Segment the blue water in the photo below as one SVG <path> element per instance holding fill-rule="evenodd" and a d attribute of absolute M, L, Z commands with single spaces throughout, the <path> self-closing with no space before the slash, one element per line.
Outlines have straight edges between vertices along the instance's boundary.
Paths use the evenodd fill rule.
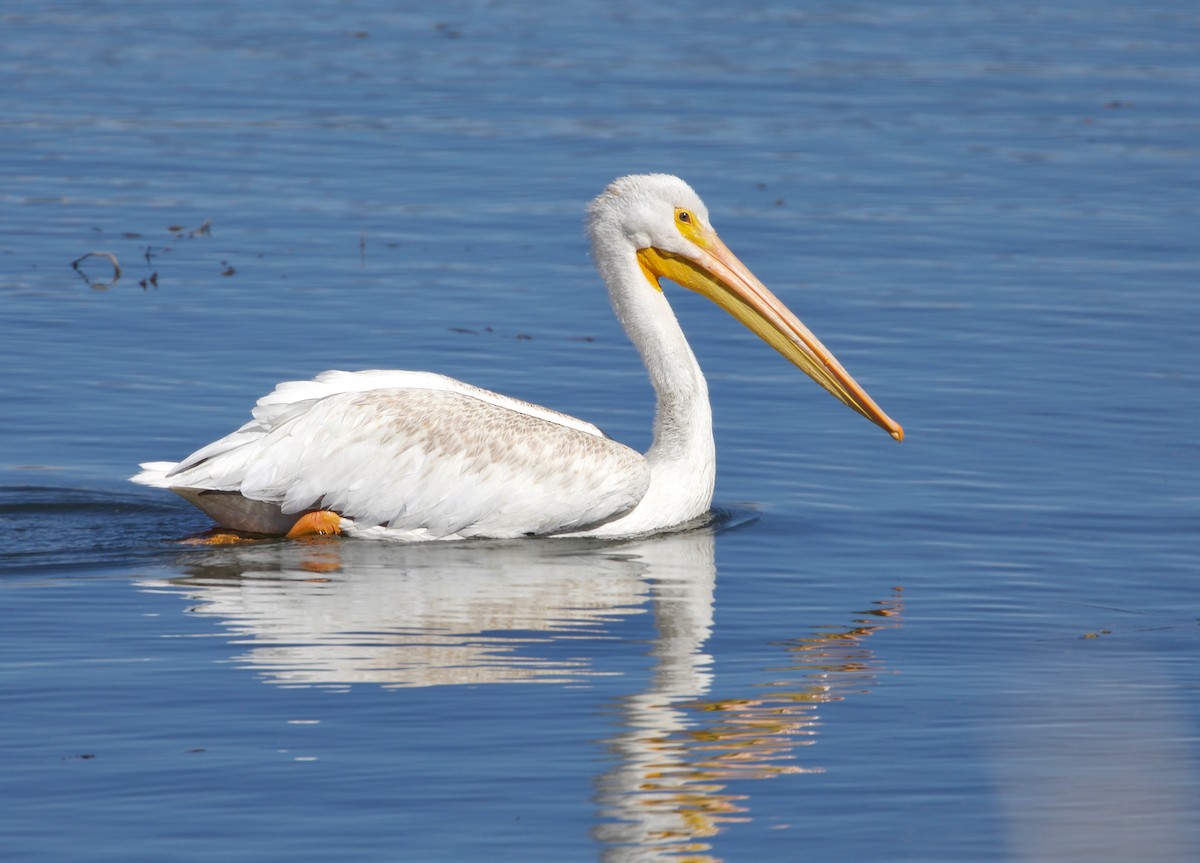
<path fill-rule="evenodd" d="M 340 4 L 21 3 L 0 11 L 0 751 L 0 857 L 7 861 L 634 860 L 1188 861 L 1200 839 L 1199 444 L 1200 31 L 1192 3 L 687 5 L 443 3 L 415 9 L 366 0 Z M 846 410 L 699 296 L 669 293 L 711 383 L 719 456 L 716 524 L 696 532 L 633 543 L 526 542 L 409 548 L 350 541 L 205 548 L 178 542 L 208 524 L 181 500 L 124 482 L 140 460 L 177 458 L 235 427 L 273 383 L 333 368 L 430 368 L 584 417 L 630 445 L 648 446 L 653 396 L 589 266 L 581 208 L 615 175 L 650 169 L 680 174 L 702 194 L 725 241 L 826 343 L 908 433 L 902 445 Z"/>

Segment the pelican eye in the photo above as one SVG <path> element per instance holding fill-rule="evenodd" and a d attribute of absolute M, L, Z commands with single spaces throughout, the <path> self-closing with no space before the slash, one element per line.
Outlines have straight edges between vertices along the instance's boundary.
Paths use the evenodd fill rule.
<path fill-rule="evenodd" d="M 703 248 L 707 248 L 707 241 L 704 234 L 703 224 L 696 214 L 684 208 L 676 208 L 676 227 L 679 233 L 687 240 Z"/>

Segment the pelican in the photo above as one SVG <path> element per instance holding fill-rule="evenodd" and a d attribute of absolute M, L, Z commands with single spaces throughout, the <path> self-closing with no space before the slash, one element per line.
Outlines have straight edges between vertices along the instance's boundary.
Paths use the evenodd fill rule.
<path fill-rule="evenodd" d="M 594 262 L 607 286 L 614 311 L 641 355 L 657 398 L 652 445 L 644 455 L 611 439 L 595 426 L 574 417 L 432 373 L 394 370 L 328 371 L 309 381 L 284 382 L 256 403 L 250 422 L 178 462 L 146 462 L 132 481 L 175 491 L 229 531 L 294 536 L 325 532 L 406 540 L 556 536 L 629 537 L 668 530 L 704 516 L 710 508 L 715 482 L 715 450 L 707 383 L 661 287 L 664 278 L 713 300 L 840 401 L 901 440 L 903 428 L 884 413 L 815 336 L 728 249 L 711 226 L 707 209 L 689 185 L 673 175 L 651 174 L 617 178 L 589 205 L 587 222 Z"/>

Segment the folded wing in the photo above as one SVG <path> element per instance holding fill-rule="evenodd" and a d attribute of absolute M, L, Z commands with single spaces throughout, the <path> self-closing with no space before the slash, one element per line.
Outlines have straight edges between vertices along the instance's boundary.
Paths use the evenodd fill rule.
<path fill-rule="evenodd" d="M 642 455 L 604 436 L 594 425 L 433 374 L 373 371 L 356 373 L 330 372 L 313 381 L 285 383 L 259 402 L 252 421 L 175 465 L 149 464 L 137 481 L 173 488 L 230 527 L 253 530 L 261 523 L 242 513 L 262 513 L 261 503 L 285 516 L 315 509 L 332 509 L 362 527 L 382 525 L 398 533 L 435 537 L 507 537 L 578 530 L 619 517 L 636 506 L 649 485 L 649 467 Z M 208 506 L 200 504 L 205 496 L 241 497 Z"/>

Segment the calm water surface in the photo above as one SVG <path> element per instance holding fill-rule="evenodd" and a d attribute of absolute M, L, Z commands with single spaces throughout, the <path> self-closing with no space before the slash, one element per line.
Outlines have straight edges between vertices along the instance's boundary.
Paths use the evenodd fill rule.
<path fill-rule="evenodd" d="M 412 9 L 369 0 L 339 4 L 15 3 L 0 13 L 0 614 L 0 856 L 11 861 L 924 860 L 1193 861 L 1200 834 L 1199 444 L 1200 28 L 1193 3 L 1068 2 L 1051 5 L 825 3 L 673 8 L 621 3 L 445 3 Z M 407 547 L 345 541 L 208 549 L 178 542 L 208 524 L 183 502 L 124 482 L 139 460 L 177 458 L 236 426 L 273 383 L 333 368 L 429 368 L 586 417 L 633 446 L 648 446 L 652 395 L 590 266 L 581 227 L 582 206 L 614 176 L 644 169 L 679 173 L 703 195 L 725 240 L 826 342 L 909 434 L 902 446 L 840 406 L 699 296 L 669 293 L 711 381 L 720 463 L 715 524 L 689 533 L 618 545 L 562 541 Z"/>

